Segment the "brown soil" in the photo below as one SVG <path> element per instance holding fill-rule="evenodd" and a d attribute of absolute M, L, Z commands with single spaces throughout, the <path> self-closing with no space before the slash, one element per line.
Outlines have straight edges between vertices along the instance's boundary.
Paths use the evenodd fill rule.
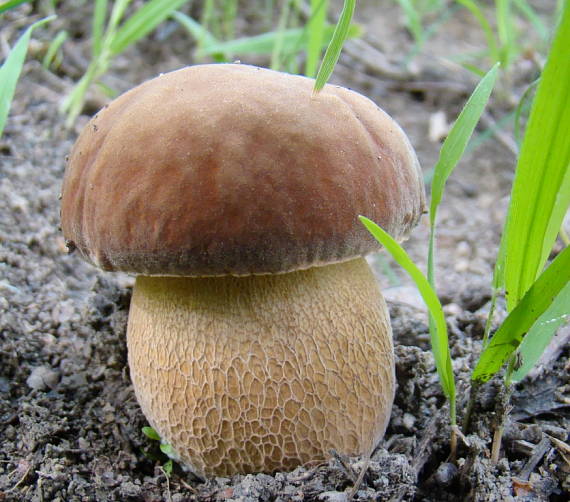
<path fill-rule="evenodd" d="M 241 476 L 199 483 L 177 466 L 167 479 L 158 447 L 141 433 L 146 424 L 133 395 L 126 360 L 125 329 L 133 278 L 106 274 L 67 254 L 59 228 L 58 198 L 66 157 L 86 116 L 81 116 L 76 130 L 66 131 L 57 107 L 86 67 L 89 51 L 89 7 L 58 1 L 58 19 L 35 33 L 0 148 L 0 500 L 59 501 L 312 500 L 345 501 L 363 462 L 359 459 L 332 458 L 326 465 L 284 473 Z M 449 460 L 447 409 L 431 357 L 425 309 L 408 280 L 384 254 L 371 258 L 390 306 L 396 346 L 398 388 L 391 422 L 382 446 L 375 453 L 354 499 L 436 501 L 568 500 L 570 496 L 570 469 L 568 449 L 570 424 L 569 327 L 560 333 L 558 342 L 528 378 L 515 387 L 500 462 L 491 466 L 489 454 L 502 392 L 501 380 L 495 379 L 481 390 L 467 444 L 460 442 L 457 462 Z M 392 115 L 408 133 L 426 171 L 436 163 L 440 143 L 429 139 L 429 123 L 438 112 L 453 121 L 476 81 L 449 58 L 484 46 L 480 30 L 465 10 L 453 9 L 419 56 L 411 59 L 411 76 L 401 65 L 413 47 L 400 10 L 392 2 L 359 1 L 358 18 L 367 30 L 363 45 L 348 44 L 333 80 L 367 94 Z M 468 396 L 469 373 L 477 357 L 490 294 L 492 271 L 514 168 L 511 133 L 506 126 L 501 137 L 486 140 L 470 150 L 451 179 L 439 215 L 438 252 L 439 294 L 444 304 L 450 331 L 452 356 L 459 387 L 459 413 L 462 417 Z M 171 22 L 115 60 L 104 82 L 119 93 L 157 74 L 194 63 L 190 39 L 176 24 Z M 528 38 L 528 57 L 519 59 L 501 83 L 479 133 L 505 114 L 537 72 L 534 40 Z M 12 44 L 24 27 L 45 14 L 42 2 L 36 7 L 25 6 L 3 17 L 0 39 Z M 37 61 L 60 28 L 70 31 L 59 70 L 47 71 Z M 405 247 L 419 264 L 425 264 L 427 225 L 424 220 Z M 263 28 L 252 1 L 239 17 L 238 32 L 253 32 Z M 90 115 L 106 102 L 104 96 L 94 89 L 84 113 Z M 389 69 L 378 68 L 382 54 L 368 52 L 374 46 L 387 56 Z M 389 283 L 385 270 L 391 270 L 397 284 Z M 549 20 L 551 7 L 539 13 Z M 241 61 L 268 64 L 265 59 Z"/>

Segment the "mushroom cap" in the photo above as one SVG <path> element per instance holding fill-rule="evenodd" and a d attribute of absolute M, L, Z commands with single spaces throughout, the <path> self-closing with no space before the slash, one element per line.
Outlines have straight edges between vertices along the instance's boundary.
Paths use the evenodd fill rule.
<path fill-rule="evenodd" d="M 349 260 L 380 248 L 357 218 L 361 214 L 371 218 L 398 240 L 405 238 L 425 210 L 425 195 L 419 163 L 407 137 L 394 120 L 363 95 L 338 86 L 327 85 L 317 94 L 313 94 L 314 80 L 241 64 L 210 64 L 190 67 L 159 76 L 121 95 L 91 119 L 79 137 L 71 153 L 65 175 L 62 196 L 62 229 L 70 247 L 76 247 L 84 258 L 103 269 L 150 275 L 211 276 L 280 273 Z"/>

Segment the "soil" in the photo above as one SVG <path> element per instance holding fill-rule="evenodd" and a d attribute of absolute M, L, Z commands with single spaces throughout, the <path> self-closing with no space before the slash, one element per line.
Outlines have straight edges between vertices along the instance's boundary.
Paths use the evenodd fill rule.
<path fill-rule="evenodd" d="M 57 2 L 58 19 L 35 32 L 0 148 L 0 500 L 51 501 L 271 501 L 346 501 L 364 461 L 336 456 L 324 465 L 271 475 L 261 474 L 199 482 L 176 465 L 168 477 L 159 448 L 140 431 L 147 424 L 134 397 L 127 366 L 125 332 L 133 278 L 124 275 L 103 273 L 84 263 L 76 254 L 68 255 L 59 228 L 58 197 L 67 156 L 80 128 L 107 99 L 97 88 L 90 93 L 86 109 L 73 130 L 67 130 L 57 108 L 85 69 L 89 55 L 90 3 Z M 499 377 L 483 387 L 476 402 L 473 422 L 455 460 L 450 459 L 448 412 L 429 349 L 426 311 L 407 277 L 384 254 L 370 258 L 389 303 L 396 347 L 398 388 L 392 417 L 385 439 L 372 458 L 353 500 L 473 501 L 534 500 L 564 501 L 570 499 L 570 356 L 568 327 L 562 329 L 554 345 L 530 375 L 514 388 L 499 464 L 490 463 L 490 447 L 504 393 Z M 403 64 L 414 46 L 396 2 L 359 1 L 356 19 L 367 29 L 362 41 L 349 43 L 332 80 L 367 94 L 394 117 L 407 132 L 427 173 L 437 159 L 442 132 L 435 124 L 438 117 L 452 122 L 474 85 L 475 77 L 453 62 L 453 57 L 484 47 L 482 32 L 466 10 L 454 8 L 406 69 Z M 477 358 L 491 290 L 491 277 L 515 162 L 512 132 L 504 125 L 499 135 L 481 142 L 469 151 L 449 182 L 439 217 L 437 277 L 450 331 L 452 357 L 459 388 L 458 412 L 462 419 L 469 393 L 469 373 Z M 192 40 L 173 22 L 166 22 L 159 30 L 115 59 L 103 82 L 118 93 L 160 73 L 194 63 Z M 496 92 L 479 134 L 505 115 L 535 76 L 543 58 L 528 26 L 520 26 L 529 33 L 524 56 L 516 60 Z M 6 42 L 13 44 L 24 27 L 47 13 L 42 2 L 17 8 L 3 16 L 0 38 L 4 59 Z M 48 71 L 38 62 L 56 33 L 63 28 L 69 32 L 60 67 Z M 236 26 L 239 34 L 265 30 L 252 0 L 240 12 Z M 415 261 L 425 265 L 427 222 L 423 221 L 405 246 Z M 554 2 L 535 2 L 539 13 L 549 23 Z M 268 59 L 241 57 L 241 61 L 268 65 Z M 505 316 L 500 306 L 496 322 Z"/>

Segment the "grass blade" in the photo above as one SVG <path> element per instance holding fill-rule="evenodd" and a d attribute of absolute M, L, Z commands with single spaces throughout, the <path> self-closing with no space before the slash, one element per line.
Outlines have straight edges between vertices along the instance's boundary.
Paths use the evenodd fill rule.
<path fill-rule="evenodd" d="M 0 68 L 0 138 L 3 132 L 17 84 L 27 52 L 28 46 L 32 32 L 36 28 L 54 19 L 57 16 L 50 16 L 36 22 L 27 28 L 25 32 L 20 37 L 10 52 L 8 56 Z"/>
<path fill-rule="evenodd" d="M 495 65 L 481 80 L 467 102 L 443 144 L 433 173 L 430 212 L 430 230 L 428 248 L 427 277 L 429 282 L 434 289 L 436 288 L 435 273 L 435 243 L 437 210 L 442 199 L 447 180 L 461 158 L 484 109 L 487 103 L 495 83 L 499 64 Z M 435 337 L 436 326 L 430 314 L 429 320 L 430 336 Z"/>
<path fill-rule="evenodd" d="M 436 326 L 435 334 L 431 337 L 432 349 L 436 363 L 438 373 L 443 390 L 450 402 L 451 409 L 455 410 L 455 385 L 448 342 L 447 326 L 441 305 L 436 294 L 426 278 L 410 258 L 405 251 L 392 237 L 376 224 L 364 216 L 358 218 L 368 230 L 386 249 L 404 270 L 411 276 L 430 311 Z"/>
<path fill-rule="evenodd" d="M 484 33 L 490 57 L 493 62 L 497 62 L 500 61 L 500 56 L 494 32 L 490 24 L 485 17 L 483 12 L 477 3 L 473 0 L 455 0 L 460 4 L 469 10 L 474 17 L 475 17 Z"/>
<path fill-rule="evenodd" d="M 539 35 L 543 41 L 548 41 L 549 36 L 549 32 L 545 24 L 526 0 L 514 0 L 514 4 L 523 14 L 529 21 L 533 26 L 535 30 Z"/>
<path fill-rule="evenodd" d="M 171 17 L 181 24 L 196 41 L 202 46 L 208 47 L 209 46 L 215 46 L 219 43 L 212 33 L 198 22 L 189 16 L 180 12 L 176 11 L 171 14 Z"/>
<path fill-rule="evenodd" d="M 411 0 L 397 0 L 402 10 L 404 11 L 406 19 L 406 26 L 407 28 L 413 36 L 416 44 L 419 49 L 422 46 L 425 38 L 424 35 L 424 31 L 422 26 L 420 12 Z"/>
<path fill-rule="evenodd" d="M 7 1 L 0 4 L 0 14 L 11 9 L 16 7 L 24 3 L 26 3 L 31 0 L 9 0 L 11 1 Z"/>
<path fill-rule="evenodd" d="M 538 360 L 551 340 L 557 329 L 570 319 L 570 314 L 569 310 L 570 302 L 570 283 L 567 283 L 548 309 L 544 312 L 530 330 L 523 340 L 520 346 L 519 351 L 522 357 L 522 365 L 512 375 L 511 380 L 517 382 L 521 381 L 528 373 Z"/>
<path fill-rule="evenodd" d="M 504 277 L 508 311 L 515 307 L 541 271 L 547 259 L 570 201 L 570 140 L 570 85 L 570 61 L 567 54 L 570 43 L 570 4 L 566 3 L 560 24 L 554 39 L 550 53 L 539 83 L 523 141 L 514 181 L 506 227 L 503 236 L 505 243 Z"/>
<path fill-rule="evenodd" d="M 118 30 L 110 46 L 110 55 L 114 56 L 124 51 L 128 46 L 142 38 L 152 31 L 163 21 L 188 0 L 151 0 L 138 9 Z"/>
<path fill-rule="evenodd" d="M 467 102 L 441 148 L 439 159 L 435 167 L 434 175 L 432 183 L 432 195 L 430 207 L 430 223 L 434 225 L 437 208 L 441 201 L 447 179 L 457 164 L 463 153 L 479 119 L 487 103 L 496 80 L 499 65 L 495 64 L 481 80 Z"/>
<path fill-rule="evenodd" d="M 281 57 L 283 50 L 283 42 L 284 34 L 287 29 L 287 25 L 289 21 L 291 6 L 292 8 L 292 1 L 290 0 L 284 3 L 282 7 L 277 26 L 277 30 L 275 32 L 275 37 L 273 46 L 271 52 L 271 60 L 270 65 L 271 69 L 279 71 L 281 64 Z"/>
<path fill-rule="evenodd" d="M 225 42 L 220 42 L 210 45 L 206 45 L 198 51 L 198 55 L 231 54 L 271 54 L 272 49 L 278 34 L 276 31 L 266 33 L 249 37 L 245 37 Z M 301 47 L 307 39 L 307 30 L 300 28 L 293 28 L 284 31 L 281 36 L 283 37 L 283 50 L 286 52 L 291 52 L 297 47 Z M 361 28 L 357 25 L 351 25 L 347 38 L 359 37 L 361 33 Z M 325 29 L 323 45 L 326 45 L 330 40 L 334 31 L 334 26 L 329 25 Z"/>
<path fill-rule="evenodd" d="M 323 45 L 324 45 L 324 32 L 326 25 L 326 20 L 329 4 L 328 0 L 311 0 L 311 14 L 308 26 L 308 32 L 309 34 L 306 46 L 307 48 L 307 57 L 305 67 L 305 75 L 312 78 L 314 77 L 317 71 Z"/>
<path fill-rule="evenodd" d="M 352 19 L 355 8 L 356 0 L 345 0 L 342 11 L 333 34 L 331 41 L 326 51 L 315 81 L 314 92 L 320 91 L 328 81 L 340 56 L 343 45 L 347 37 L 348 32 Z"/>
<path fill-rule="evenodd" d="M 92 59 L 98 58 L 101 53 L 103 36 L 105 25 L 105 21 L 107 16 L 108 2 L 107 0 L 96 0 L 94 9 L 92 25 Z"/>
<path fill-rule="evenodd" d="M 472 375 L 472 381 L 483 383 L 489 380 L 501 368 L 504 363 L 519 347 L 524 338 L 540 316 L 550 307 L 556 297 L 567 285 L 570 280 L 570 246 L 562 251 L 529 289 L 518 304 L 510 313 L 495 334 L 487 347 L 482 353 Z"/>
<path fill-rule="evenodd" d="M 53 64 L 55 64 L 56 59 L 58 59 L 57 65 L 59 63 L 58 52 L 63 44 L 67 39 L 69 35 L 67 31 L 63 30 L 58 32 L 56 36 L 50 44 L 47 51 L 42 60 L 42 66 L 47 69 Z"/>

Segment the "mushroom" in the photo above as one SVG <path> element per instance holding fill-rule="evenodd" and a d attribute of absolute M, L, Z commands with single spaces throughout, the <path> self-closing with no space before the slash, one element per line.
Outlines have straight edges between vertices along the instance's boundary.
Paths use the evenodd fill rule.
<path fill-rule="evenodd" d="M 106 271 L 122 271 L 137 274 L 130 310 L 127 337 L 130 372 L 137 399 L 149 423 L 172 448 L 177 458 L 200 477 L 286 470 L 325 459 L 331 449 L 350 455 L 364 454 L 376 446 L 386 430 L 394 395 L 394 361 L 388 312 L 372 272 L 363 256 L 379 248 L 357 218 L 361 213 L 375 220 L 397 239 L 405 238 L 424 210 L 425 198 L 420 166 L 406 135 L 392 119 L 367 98 L 344 88 L 328 85 L 315 96 L 311 79 L 240 64 L 197 65 L 157 77 L 120 96 L 90 120 L 71 151 L 63 185 L 62 228 L 70 248 L 76 248 L 86 260 Z"/>

